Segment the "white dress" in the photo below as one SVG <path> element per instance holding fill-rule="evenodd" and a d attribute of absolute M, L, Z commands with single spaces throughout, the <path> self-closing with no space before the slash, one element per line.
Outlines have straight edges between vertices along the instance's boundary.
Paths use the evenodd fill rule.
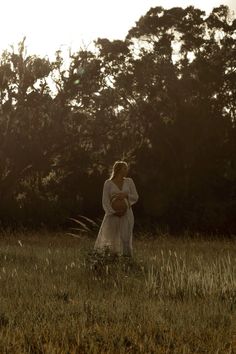
<path fill-rule="evenodd" d="M 132 205 L 136 203 L 138 199 L 138 194 L 134 183 L 131 177 L 124 178 L 122 189 L 119 188 L 112 180 L 108 179 L 104 183 L 102 199 L 102 203 L 105 214 L 101 225 L 99 231 L 94 247 L 95 251 L 101 251 L 107 248 L 113 253 L 132 256 L 133 254 L 132 242 L 134 221 L 134 217 L 132 209 Z M 116 194 L 121 192 L 129 194 L 126 201 L 128 206 L 126 213 L 121 217 L 114 215 L 115 211 L 111 206 L 111 198 Z"/>

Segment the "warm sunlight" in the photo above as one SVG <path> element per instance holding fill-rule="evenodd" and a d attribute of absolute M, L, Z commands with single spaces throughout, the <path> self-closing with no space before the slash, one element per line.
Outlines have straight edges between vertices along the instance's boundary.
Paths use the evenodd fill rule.
<path fill-rule="evenodd" d="M 236 0 L 1 0 L 0 39 L 0 353 L 78 353 L 129 354 L 198 353 L 236 353 L 236 116 Z"/>
<path fill-rule="evenodd" d="M 223 3 L 230 6 L 230 8 L 235 10 L 236 6 L 232 0 L 190 0 L 179 1 L 175 0 L 121 0 L 117 1 L 103 0 L 98 1 L 94 0 L 78 1 L 80 0 L 43 0 L 39 1 L 25 0 L 9 0 L 1 4 L 1 15 L 0 29 L 1 33 L 0 46 L 0 50 L 7 49 L 10 45 L 18 43 L 26 35 L 26 44 L 29 52 L 35 54 L 52 56 L 58 48 L 62 49 L 70 47 L 74 50 L 78 49 L 83 42 L 85 46 L 98 37 L 106 37 L 111 39 L 118 38 L 124 38 L 128 31 L 135 23 L 138 19 L 148 11 L 150 7 L 161 6 L 167 8 L 179 6 L 185 7 L 192 4 L 196 7 L 201 8 L 208 12 L 213 8 Z"/>

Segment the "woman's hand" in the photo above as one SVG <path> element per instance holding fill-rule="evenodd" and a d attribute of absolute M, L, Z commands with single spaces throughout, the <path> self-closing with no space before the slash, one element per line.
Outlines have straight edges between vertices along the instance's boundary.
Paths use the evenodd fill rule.
<path fill-rule="evenodd" d="M 118 193 L 117 196 L 118 199 L 123 199 L 128 198 L 128 194 L 126 193 L 120 192 L 122 193 Z"/>

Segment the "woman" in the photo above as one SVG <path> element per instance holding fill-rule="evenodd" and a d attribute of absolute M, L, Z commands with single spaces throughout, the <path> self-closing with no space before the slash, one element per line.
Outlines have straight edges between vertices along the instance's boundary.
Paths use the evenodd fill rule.
<path fill-rule="evenodd" d="M 123 161 L 116 161 L 113 166 L 111 177 L 105 181 L 103 189 L 102 202 L 105 213 L 95 244 L 94 249 L 97 251 L 101 251 L 107 248 L 113 253 L 120 255 L 131 256 L 133 255 L 132 242 L 134 219 L 133 211 L 131 206 L 137 202 L 138 198 L 138 194 L 132 178 L 126 177 L 128 172 L 128 164 Z M 115 196 L 120 199 L 124 199 L 127 205 L 127 209 L 120 213 L 117 213 L 112 207 L 111 202 Z"/>

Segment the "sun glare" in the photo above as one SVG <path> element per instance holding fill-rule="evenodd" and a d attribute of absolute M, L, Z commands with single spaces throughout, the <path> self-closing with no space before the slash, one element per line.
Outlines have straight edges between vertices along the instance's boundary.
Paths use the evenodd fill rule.
<path fill-rule="evenodd" d="M 224 1 L 212 0 L 205 1 L 201 0 L 184 0 L 180 1 L 174 0 L 121 0 L 117 1 L 103 0 L 88 0 L 84 1 L 76 0 L 43 0 L 39 1 L 25 0 L 9 0 L 1 5 L 1 10 L 2 16 L 0 24 L 1 37 L 0 44 L 0 52 L 4 49 L 8 49 L 11 44 L 15 45 L 26 36 L 26 44 L 29 52 L 39 55 L 44 55 L 52 56 L 59 49 L 65 49 L 70 47 L 74 50 L 78 50 L 81 46 L 86 46 L 98 37 L 105 37 L 111 39 L 124 38 L 128 31 L 135 23 L 138 19 L 148 11 L 150 7 L 161 6 L 165 8 L 180 6 L 185 7 L 191 4 L 208 12 L 214 7 L 224 3 L 230 5 L 233 10 L 233 0 Z"/>

